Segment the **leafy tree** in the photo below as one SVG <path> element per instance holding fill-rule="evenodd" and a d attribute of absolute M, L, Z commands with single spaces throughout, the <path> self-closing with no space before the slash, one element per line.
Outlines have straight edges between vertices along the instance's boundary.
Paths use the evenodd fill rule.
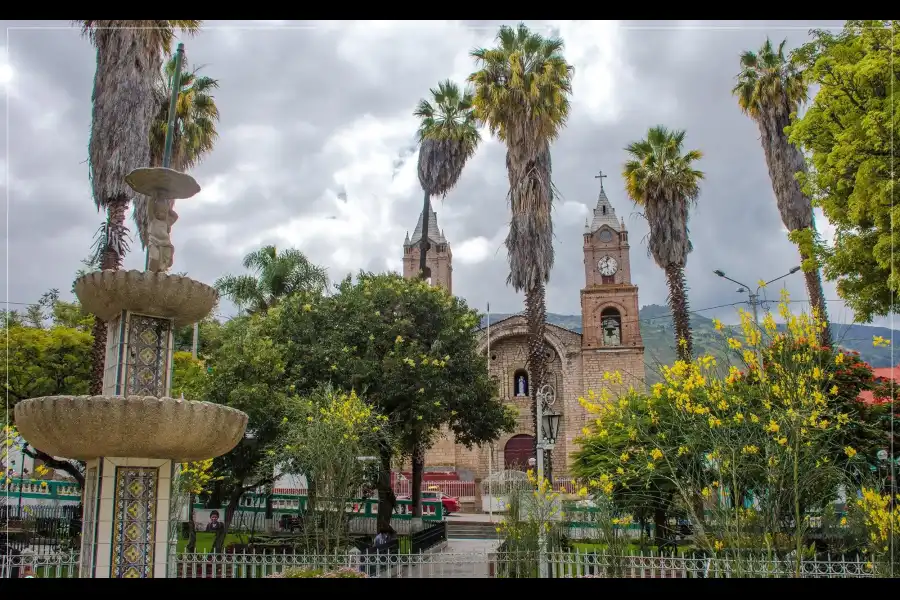
<path fill-rule="evenodd" d="M 90 374 L 91 335 L 85 332 L 63 327 L 55 327 L 48 329 L 30 327 L 12 326 L 5 330 L 8 341 L 7 360 L 0 365 L 0 381 L 4 381 L 4 388 L 12 409 L 18 401 L 36 397 L 62 395 L 82 395 L 87 393 Z M 26 448 L 25 453 L 41 460 L 50 467 L 64 471 L 83 484 L 83 477 L 80 464 L 66 460 L 58 460 L 36 448 Z"/>
<path fill-rule="evenodd" d="M 564 42 L 558 37 L 543 37 L 520 24 L 515 28 L 504 26 L 498 31 L 495 48 L 472 50 L 478 70 L 467 79 L 475 85 L 474 106 L 475 116 L 506 144 L 511 218 L 506 244 L 510 268 L 508 282 L 517 292 L 524 291 L 529 348 L 527 362 L 531 385 L 533 426 L 537 443 L 539 428 L 537 417 L 537 392 L 546 381 L 545 326 L 546 314 L 545 291 L 554 259 L 551 211 L 555 192 L 551 177 L 550 145 L 558 136 L 568 117 L 574 67 L 566 62 L 563 54 Z M 550 453 L 545 451 L 544 461 L 552 480 Z"/>
<path fill-rule="evenodd" d="M 247 430 L 242 440 L 228 453 L 213 460 L 213 471 L 218 478 L 209 502 L 215 505 L 224 500 L 223 528 L 217 534 L 214 546 L 219 552 L 223 549 L 227 530 L 231 523 L 241 497 L 246 492 L 271 483 L 274 479 L 272 470 L 267 470 L 265 461 L 270 453 L 281 449 L 280 437 L 288 399 L 292 395 L 291 385 L 285 378 L 284 347 L 276 343 L 272 336 L 276 318 L 269 319 L 264 312 L 258 315 L 235 318 L 223 326 L 221 343 L 210 359 L 211 372 L 193 368 L 190 375 L 176 380 L 186 397 L 194 385 L 199 385 L 203 393 L 194 398 L 229 406 L 248 414 Z"/>
<path fill-rule="evenodd" d="M 694 168 L 694 163 L 704 155 L 698 150 L 683 150 L 685 131 L 670 131 L 661 125 L 649 129 L 646 139 L 631 144 L 625 149 L 630 156 L 623 169 L 626 191 L 636 206 L 642 207 L 650 228 L 648 250 L 659 267 L 665 271 L 669 293 L 668 301 L 673 317 L 677 355 L 680 360 L 691 361 L 693 347 L 684 271 L 688 255 L 692 250 L 688 227 L 689 211 L 699 195 L 699 183 L 705 175 Z"/>
<path fill-rule="evenodd" d="M 216 479 L 213 473 L 213 459 L 184 463 L 180 464 L 175 484 L 177 491 L 187 495 L 188 509 L 188 539 L 184 551 L 189 554 L 196 551 L 196 530 L 194 518 L 194 498 L 199 495 L 210 492 Z"/>
<path fill-rule="evenodd" d="M 183 397 L 188 400 L 202 400 L 208 373 L 206 363 L 202 360 L 194 360 L 190 352 L 180 351 L 173 354 L 174 367 L 171 391 L 172 397 L 177 398 Z"/>
<path fill-rule="evenodd" d="M 786 128 L 790 123 L 791 116 L 807 98 L 808 88 L 800 71 L 786 58 L 784 50 L 786 39 L 776 49 L 768 38 L 758 52 L 746 51 L 740 57 L 741 71 L 732 92 L 737 96 L 741 110 L 758 124 L 763 149 L 778 207 L 785 227 L 796 236 L 816 232 L 811 201 L 798 184 L 797 174 L 807 172 L 801 150 L 789 141 Z M 829 345 L 831 341 L 824 293 L 817 263 L 807 244 L 800 244 L 802 264 L 811 305 L 826 325 L 820 334 L 821 345 Z"/>
<path fill-rule="evenodd" d="M 278 254 L 275 246 L 270 245 L 245 255 L 243 263 L 244 268 L 254 271 L 254 275 L 229 275 L 219 278 L 215 283 L 215 287 L 239 307 L 247 309 L 249 313 L 264 312 L 292 294 L 307 292 L 321 294 L 327 289 L 329 281 L 326 269 L 312 263 L 300 250 L 290 248 Z"/>
<path fill-rule="evenodd" d="M 0 325 L 9 328 L 18 326 L 19 327 L 25 326 L 25 319 L 17 310 L 5 310 L 0 310 Z"/>
<path fill-rule="evenodd" d="M 838 293 L 853 310 L 858 321 L 870 322 L 874 316 L 900 311 L 900 254 L 894 256 L 893 247 L 900 244 L 900 231 L 892 227 L 898 216 L 896 205 L 898 157 L 891 149 L 900 145 L 898 121 L 900 101 L 900 40 L 900 22 L 851 20 L 839 34 L 821 30 L 812 31 L 813 41 L 796 50 L 793 59 L 804 69 L 805 83 L 817 86 L 818 91 L 807 111 L 787 128 L 791 142 L 800 145 L 807 153 L 810 171 L 800 170 L 799 180 L 803 190 L 823 211 L 836 230 L 835 245 L 831 249 L 809 235 L 799 241 L 807 247 L 815 246 L 823 265 L 826 278 L 837 283 Z"/>
<path fill-rule="evenodd" d="M 192 70 L 184 69 L 181 75 L 180 87 L 176 104 L 176 118 L 172 145 L 171 168 L 185 173 L 199 164 L 212 150 L 218 137 L 217 126 L 219 112 L 212 93 L 219 85 L 217 80 L 199 74 L 200 66 Z M 176 57 L 172 56 L 163 67 L 162 77 L 158 78 L 154 91 L 155 107 L 156 111 L 150 131 L 150 166 L 158 167 L 163 165 L 165 142 L 168 127 L 172 80 L 175 70 Z M 148 221 L 147 214 L 147 197 L 139 196 L 134 200 L 133 217 L 142 247 L 146 249 Z"/>
<path fill-rule="evenodd" d="M 328 380 L 338 389 L 355 390 L 387 420 L 390 438 L 380 444 L 381 470 L 379 480 L 379 527 L 387 528 L 395 500 L 390 484 L 391 461 L 395 454 L 393 442 L 409 455 L 418 444 L 428 445 L 443 425 L 449 426 L 457 441 L 469 447 L 496 439 L 504 431 L 513 429 L 515 421 L 497 397 L 497 390 L 488 376 L 486 358 L 477 351 L 476 328 L 480 318 L 464 301 L 420 280 L 407 280 L 396 274 L 377 275 L 361 272 L 354 283 L 348 276 L 332 296 L 310 300 L 293 296 L 279 308 L 280 332 L 273 334 L 286 349 L 285 376 L 299 390 L 310 389 Z"/>
<path fill-rule="evenodd" d="M 89 165 L 93 200 L 97 209 L 106 212 L 106 222 L 99 228 L 94 259 L 102 269 L 118 270 L 129 247 L 125 219 L 128 204 L 134 193 L 124 179 L 132 170 L 150 165 L 150 152 L 148 137 L 156 111 L 154 89 L 164 54 L 169 54 L 176 30 L 194 33 L 199 29 L 201 21 L 191 20 L 81 20 L 76 22 L 97 50 L 97 61 L 92 98 L 92 124 L 89 145 Z M 106 349 L 106 324 L 97 319 L 93 333 L 91 393 L 101 395 Z"/>
<path fill-rule="evenodd" d="M 306 397 L 293 397 L 289 402 L 282 450 L 273 461 L 272 469 L 280 468 L 283 472 L 305 476 L 309 491 L 304 530 L 308 551 L 321 554 L 345 551 L 349 543 L 349 519 L 353 516 L 345 510 L 349 500 L 355 498 L 361 488 L 367 483 L 370 470 L 359 458 L 377 453 L 379 444 L 385 441 L 385 417 L 380 415 L 355 392 L 345 393 L 337 391 L 329 386 L 324 386 Z"/>
<path fill-rule="evenodd" d="M 198 357 L 209 357 L 214 351 L 218 347 L 223 325 L 211 314 L 198 323 Z M 176 352 L 191 352 L 193 344 L 193 325 L 189 325 L 178 329 L 174 333 L 174 345 Z"/>

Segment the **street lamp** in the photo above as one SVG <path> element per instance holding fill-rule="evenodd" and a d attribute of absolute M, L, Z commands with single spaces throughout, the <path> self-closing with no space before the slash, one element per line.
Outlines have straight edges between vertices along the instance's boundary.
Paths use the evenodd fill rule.
<path fill-rule="evenodd" d="M 539 487 L 543 482 L 544 476 L 544 451 L 553 449 L 558 435 L 561 415 L 551 409 L 555 399 L 555 393 L 552 385 L 546 384 L 537 391 L 537 421 L 540 427 L 537 443 L 537 479 Z M 549 570 L 546 558 L 546 534 L 542 528 L 539 534 L 539 578 L 548 578 Z"/>
<path fill-rule="evenodd" d="M 540 425 L 540 430 L 536 444 L 537 450 L 537 479 L 539 484 L 543 481 L 544 473 L 544 451 L 553 449 L 558 434 L 561 415 L 550 410 L 555 400 L 555 391 L 551 385 L 546 384 L 537 391 L 537 420 Z"/>
<path fill-rule="evenodd" d="M 544 445 L 545 449 L 553 449 L 558 436 L 561 416 L 559 413 L 553 412 L 547 412 L 542 415 L 542 433 L 544 440 Z"/>
<path fill-rule="evenodd" d="M 801 266 L 795 266 L 789 270 L 789 272 L 766 282 L 756 288 L 755 292 L 751 292 L 751 287 L 729 277 L 721 270 L 713 270 L 714 274 L 721 278 L 728 280 L 740 286 L 736 291 L 739 293 L 747 293 L 749 297 L 749 303 L 751 307 L 754 323 L 757 327 L 759 326 L 758 315 L 758 309 L 760 290 L 764 287 L 772 283 L 782 279 L 801 270 Z M 756 350 L 760 371 L 762 368 L 762 355 L 760 346 L 757 344 Z"/>

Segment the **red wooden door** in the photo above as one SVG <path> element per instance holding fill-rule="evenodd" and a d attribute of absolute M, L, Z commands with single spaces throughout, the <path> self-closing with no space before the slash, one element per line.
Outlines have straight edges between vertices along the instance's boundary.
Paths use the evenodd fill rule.
<path fill-rule="evenodd" d="M 504 448 L 504 464 L 506 470 L 528 471 L 528 460 L 533 456 L 534 446 L 534 440 L 533 436 L 523 434 L 512 437 L 506 444 Z"/>

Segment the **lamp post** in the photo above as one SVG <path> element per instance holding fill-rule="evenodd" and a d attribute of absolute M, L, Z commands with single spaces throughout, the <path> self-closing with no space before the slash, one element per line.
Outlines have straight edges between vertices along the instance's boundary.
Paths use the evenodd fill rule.
<path fill-rule="evenodd" d="M 537 391 L 537 419 L 540 429 L 536 445 L 537 449 L 536 463 L 538 484 L 540 487 L 544 477 L 544 450 L 553 450 L 559 429 L 561 415 L 552 410 L 552 406 L 555 400 L 555 393 L 552 386 L 546 384 Z M 546 557 L 546 533 L 542 527 L 539 536 L 539 578 L 548 578 L 549 572 Z"/>
<path fill-rule="evenodd" d="M 764 287 L 772 283 L 795 273 L 801 270 L 801 266 L 797 266 L 790 269 L 789 272 L 766 282 L 762 285 L 757 286 L 755 292 L 751 292 L 752 287 L 728 277 L 722 270 L 713 270 L 714 274 L 722 278 L 735 283 L 740 286 L 736 292 L 741 293 L 747 292 L 749 299 L 755 326 L 759 327 L 758 310 L 760 290 Z M 760 370 L 762 369 L 762 352 L 760 346 L 756 345 L 756 352 Z"/>

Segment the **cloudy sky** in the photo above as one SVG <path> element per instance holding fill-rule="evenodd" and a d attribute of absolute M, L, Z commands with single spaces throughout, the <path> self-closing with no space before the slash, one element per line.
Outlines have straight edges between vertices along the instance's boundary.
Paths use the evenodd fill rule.
<path fill-rule="evenodd" d="M 415 170 L 413 107 L 439 81 L 449 77 L 461 83 L 474 67 L 468 51 L 491 43 L 500 22 L 352 22 L 206 21 L 203 32 L 185 42 L 189 61 L 219 81 L 220 139 L 213 153 L 193 173 L 204 191 L 177 206 L 175 270 L 210 283 L 223 274 L 240 272 L 241 256 L 265 243 L 298 247 L 338 279 L 358 270 L 400 270 L 404 234 L 414 228 L 422 201 Z M 555 181 L 562 195 L 555 209 L 556 261 L 547 295 L 550 312 L 577 314 L 584 280 L 581 244 L 584 221 L 597 199 L 597 170 L 611 174 L 604 187 L 632 233 L 632 266 L 642 305 L 666 302 L 664 274 L 647 255 L 642 241 L 648 230 L 625 196 L 620 173 L 626 145 L 657 124 L 687 130 L 687 144 L 706 153 L 700 168 L 708 174 L 690 225 L 694 246 L 687 270 L 692 308 L 701 309 L 741 300 L 733 286 L 711 274 L 715 268 L 748 283 L 781 275 L 800 262 L 781 225 L 754 123 L 742 115 L 730 93 L 741 50 L 759 47 L 767 35 L 796 47 L 813 27 L 840 27 L 842 22 L 671 22 L 529 21 L 534 30 L 557 31 L 566 41 L 566 57 L 576 67 L 571 119 L 552 149 Z M 66 294 L 101 220 L 91 201 L 86 162 L 95 56 L 91 44 L 65 22 L 8 22 L 8 52 L 0 55 L 0 83 L 8 93 L 0 187 L 5 188 L 7 269 L 0 294 L 11 302 L 29 303 L 54 286 Z M 493 312 L 521 311 L 523 299 L 506 286 L 507 182 L 502 145 L 487 138 L 452 192 L 437 206 L 438 218 L 454 253 L 454 291 L 482 311 L 489 301 Z M 807 298 L 801 274 L 785 280 L 795 299 Z M 831 319 L 848 323 L 853 317 L 839 301 L 830 303 Z M 733 307 L 703 312 L 733 322 Z M 142 269 L 143 252 L 133 251 L 125 265 Z M 833 285 L 827 285 L 826 298 L 837 298 Z M 828 235 L 831 227 L 819 216 L 819 226 Z"/>

